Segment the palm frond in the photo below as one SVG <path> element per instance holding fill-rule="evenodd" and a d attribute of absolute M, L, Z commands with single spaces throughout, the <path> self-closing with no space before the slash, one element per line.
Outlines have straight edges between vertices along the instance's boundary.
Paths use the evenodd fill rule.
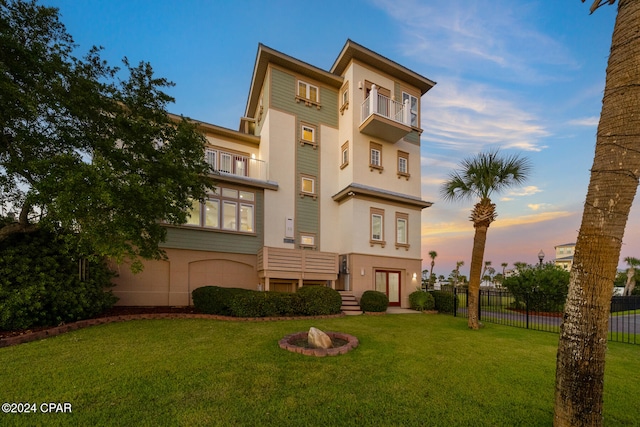
<path fill-rule="evenodd" d="M 450 173 L 449 178 L 441 187 L 441 195 L 443 199 L 449 201 L 471 199 L 476 197 L 482 200 L 490 198 L 492 193 L 499 193 L 510 187 L 521 185 L 527 180 L 531 170 L 531 164 L 528 158 L 513 155 L 502 157 L 498 149 L 479 153 L 475 156 L 466 158 L 460 162 L 460 168 Z"/>

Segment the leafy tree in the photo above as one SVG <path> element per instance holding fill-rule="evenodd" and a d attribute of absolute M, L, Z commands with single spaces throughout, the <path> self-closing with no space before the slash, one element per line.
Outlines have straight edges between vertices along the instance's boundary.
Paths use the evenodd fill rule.
<path fill-rule="evenodd" d="M 469 278 L 468 317 L 468 327 L 474 329 L 479 329 L 478 309 L 481 274 L 487 231 L 490 225 L 495 219 L 497 215 L 495 205 L 490 198 L 494 193 L 498 193 L 508 188 L 522 184 L 528 177 L 531 167 L 528 158 L 521 158 L 516 155 L 505 157 L 501 157 L 498 150 L 491 150 L 466 159 L 461 162 L 459 170 L 453 171 L 441 188 L 441 194 L 444 199 L 449 201 L 472 199 L 479 199 L 472 211 L 471 217 L 475 230 Z"/>
<path fill-rule="evenodd" d="M 13 213 L 13 221 L 0 227 L 0 241 L 16 233 L 26 233 L 41 229 L 74 232 L 63 235 L 77 237 L 81 245 L 93 248 L 98 255 L 117 259 L 160 258 L 164 253 L 158 246 L 167 233 L 161 223 L 177 224 L 185 222 L 192 198 L 204 198 L 208 168 L 203 156 L 205 140 L 196 125 L 183 118 L 168 115 L 166 106 L 174 100 L 162 90 L 173 85 L 165 79 L 155 77 L 151 65 L 143 62 L 134 67 L 124 58 L 124 70 L 109 66 L 100 56 L 100 48 L 93 47 L 82 59 L 74 56 L 76 45 L 59 18 L 57 9 L 37 5 L 35 1 L 1 0 L 0 9 L 0 205 Z"/>
<path fill-rule="evenodd" d="M 542 267 L 530 265 L 520 270 L 518 274 L 504 279 L 502 284 L 515 296 L 515 308 L 524 308 L 527 303 L 530 310 L 544 312 L 557 312 L 562 311 L 567 296 L 569 281 L 569 272 L 557 266 L 553 263 L 546 263 Z"/>
<path fill-rule="evenodd" d="M 624 231 L 636 192 L 640 175 L 640 93 L 640 38 L 637 33 L 640 26 L 640 2 L 636 0 L 619 0 L 607 69 L 602 108 L 597 133 L 594 159 L 582 219 L 575 250 L 568 296 L 564 312 L 557 355 L 554 420 L 555 426 L 600 426 L 603 422 L 603 390 L 611 289 L 616 273 Z M 615 0 L 595 0 L 591 7 L 591 13 L 605 3 L 613 4 Z"/>

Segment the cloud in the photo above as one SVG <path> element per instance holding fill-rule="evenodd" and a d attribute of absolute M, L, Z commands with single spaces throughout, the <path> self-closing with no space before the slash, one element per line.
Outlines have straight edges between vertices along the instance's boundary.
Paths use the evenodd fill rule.
<path fill-rule="evenodd" d="M 593 117 L 588 117 L 577 119 L 571 120 L 567 123 L 570 125 L 575 126 L 596 127 L 599 123 L 599 121 L 600 117 L 596 116 L 591 116 Z"/>
<path fill-rule="evenodd" d="M 536 204 L 529 204 L 526 206 L 532 210 L 537 211 L 539 210 L 547 207 L 551 205 L 544 203 L 538 203 Z"/>
<path fill-rule="evenodd" d="M 575 215 L 575 212 L 565 211 L 550 211 L 512 217 L 500 217 L 491 224 L 491 229 L 502 228 L 509 228 L 540 223 L 543 222 L 552 221 Z M 430 223 L 427 221 L 423 221 L 422 226 L 422 234 L 423 238 L 429 238 L 455 235 L 473 232 L 473 226 L 470 221 L 465 222 L 459 221 L 451 221 L 435 223 Z"/>
<path fill-rule="evenodd" d="M 526 151 L 540 151 L 546 147 L 539 142 L 550 134 L 537 116 L 518 107 L 516 103 L 508 99 L 510 95 L 504 92 L 485 85 L 450 79 L 434 88 L 425 96 L 423 104 L 422 125 L 425 130 L 424 139 L 429 143 L 444 148 L 453 149 L 457 151 L 476 152 L 487 146 L 500 146 L 506 149 L 516 149 Z"/>
<path fill-rule="evenodd" d="M 508 193 L 507 196 L 514 196 L 518 197 L 529 196 L 543 191 L 536 186 L 526 186 L 522 188 L 517 190 L 513 190 Z"/>

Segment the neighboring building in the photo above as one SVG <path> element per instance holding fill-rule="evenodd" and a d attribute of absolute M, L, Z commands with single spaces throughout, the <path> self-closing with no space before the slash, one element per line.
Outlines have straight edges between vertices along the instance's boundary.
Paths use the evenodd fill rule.
<path fill-rule="evenodd" d="M 571 271 L 575 249 L 575 243 L 569 243 L 561 245 L 555 246 L 556 256 L 555 261 L 555 265 L 561 267 L 567 271 Z"/>
<path fill-rule="evenodd" d="M 169 227 L 164 247 L 168 260 L 145 262 L 145 271 L 134 276 L 123 266 L 114 291 L 122 305 L 189 305 L 191 291 L 199 286 L 211 285 L 291 292 L 303 285 L 328 285 L 339 290 L 351 290 L 358 297 L 366 290 L 376 289 L 387 293 L 392 305 L 408 306 L 408 295 L 420 285 L 421 263 L 421 210 L 432 205 L 421 198 L 420 144 L 420 97 L 434 86 L 434 82 L 348 39 L 330 71 L 326 71 L 264 46 L 259 46 L 245 112 L 238 131 L 202 123 L 209 144 L 204 154 L 214 170 L 217 185 L 204 203 L 196 203 L 189 223 L 179 227 Z"/>

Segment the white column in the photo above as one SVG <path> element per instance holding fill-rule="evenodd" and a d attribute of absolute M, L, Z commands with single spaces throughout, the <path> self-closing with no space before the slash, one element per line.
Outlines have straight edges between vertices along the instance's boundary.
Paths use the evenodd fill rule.
<path fill-rule="evenodd" d="M 369 94 L 370 110 L 370 114 L 373 114 L 378 113 L 378 91 L 377 87 L 374 83 L 371 88 L 370 95 Z"/>

